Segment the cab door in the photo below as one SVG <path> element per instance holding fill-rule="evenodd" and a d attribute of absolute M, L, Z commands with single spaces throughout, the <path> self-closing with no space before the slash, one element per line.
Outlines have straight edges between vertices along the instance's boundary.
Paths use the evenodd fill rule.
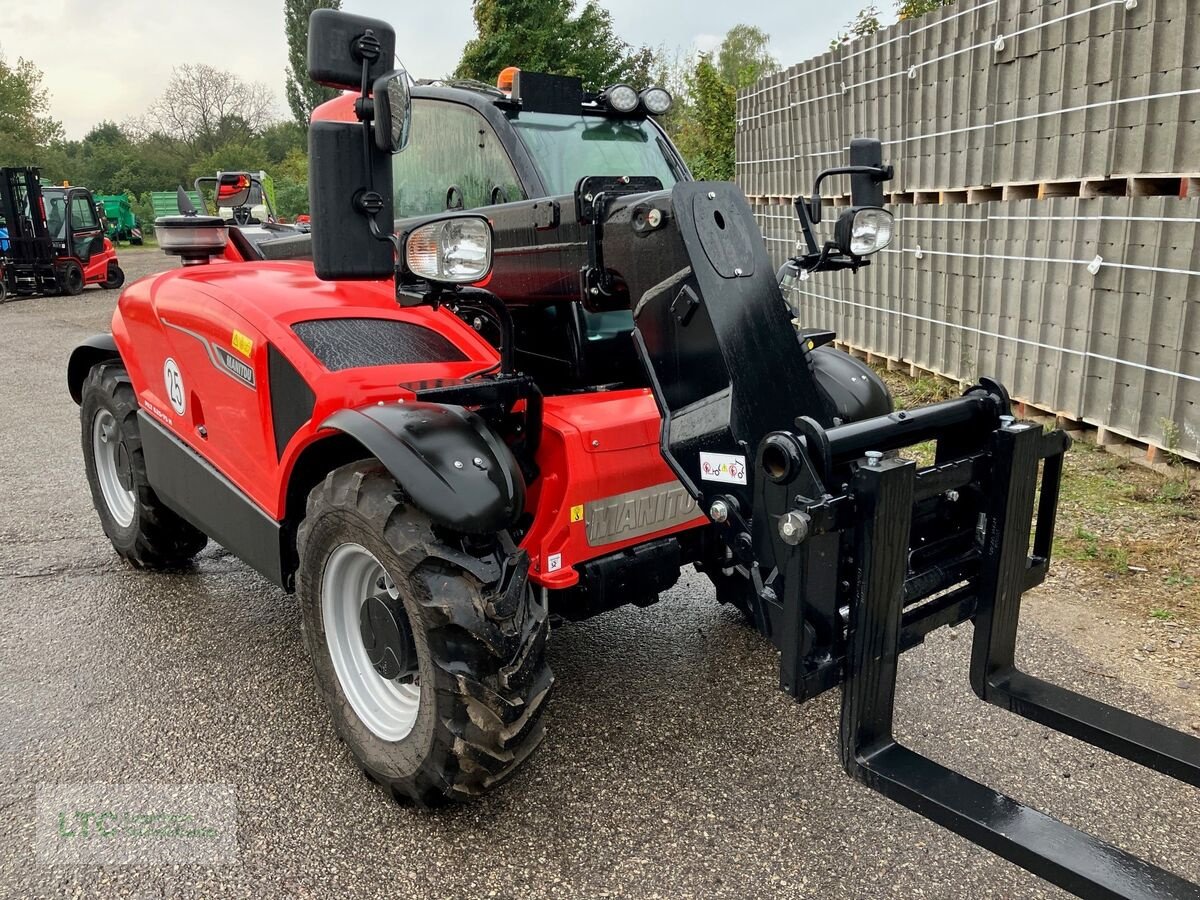
<path fill-rule="evenodd" d="M 93 254 L 101 251 L 103 247 L 103 232 L 91 194 L 83 190 L 71 190 L 68 194 L 68 232 L 67 253 L 77 258 L 86 266 Z"/>

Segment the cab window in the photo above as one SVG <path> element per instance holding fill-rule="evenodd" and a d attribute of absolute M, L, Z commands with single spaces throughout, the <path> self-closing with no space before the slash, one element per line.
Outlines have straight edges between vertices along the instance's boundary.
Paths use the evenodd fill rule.
<path fill-rule="evenodd" d="M 571 194 L 580 178 L 592 175 L 633 175 L 656 176 L 667 190 L 685 176 L 668 151 L 666 142 L 654 126 L 645 120 L 614 120 L 592 116 L 521 112 L 511 117 L 512 125 L 532 157 L 551 196 Z"/>
<path fill-rule="evenodd" d="M 71 225 L 72 230 L 84 230 L 98 227 L 95 210 L 86 196 L 79 195 L 72 198 L 70 207 Z"/>
<path fill-rule="evenodd" d="M 441 213 L 448 208 L 468 209 L 525 198 L 515 171 L 494 130 L 479 113 L 467 106 L 441 101 L 415 100 L 413 104 L 411 139 L 405 151 L 393 157 L 393 187 L 396 219 Z"/>

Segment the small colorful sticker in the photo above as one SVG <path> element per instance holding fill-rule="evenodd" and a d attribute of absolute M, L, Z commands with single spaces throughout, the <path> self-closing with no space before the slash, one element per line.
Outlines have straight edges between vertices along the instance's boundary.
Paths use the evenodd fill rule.
<path fill-rule="evenodd" d="M 747 485 L 747 475 L 745 457 L 736 455 L 700 452 L 700 473 L 703 480 L 741 485 Z"/>
<path fill-rule="evenodd" d="M 232 333 L 231 342 L 233 348 L 243 355 L 249 358 L 253 352 L 254 343 L 252 339 L 235 329 Z"/>
<path fill-rule="evenodd" d="M 164 364 L 163 375 L 167 397 L 172 407 L 178 415 L 183 415 L 186 409 L 185 400 L 185 391 L 181 372 L 174 358 L 167 358 Z"/>
<path fill-rule="evenodd" d="M 581 504 L 570 507 L 570 520 L 572 523 L 584 521 L 584 506 Z"/>
<path fill-rule="evenodd" d="M 561 553 L 555 554 L 549 556 L 547 562 L 547 572 L 554 572 L 560 570 L 562 566 L 562 556 Z"/>

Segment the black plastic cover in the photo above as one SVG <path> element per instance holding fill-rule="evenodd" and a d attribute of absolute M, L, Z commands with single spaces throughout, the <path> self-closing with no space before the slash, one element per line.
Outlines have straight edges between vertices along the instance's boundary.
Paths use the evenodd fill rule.
<path fill-rule="evenodd" d="M 826 346 L 819 346 L 810 352 L 809 359 L 818 390 L 829 403 L 838 425 L 886 415 L 893 411 L 893 401 L 886 385 L 876 372 L 865 363 L 839 350 Z"/>
<path fill-rule="evenodd" d="M 363 126 L 350 123 L 315 121 L 309 128 L 310 167 L 309 191 L 312 228 L 311 233 L 314 268 L 318 277 L 327 280 L 343 279 L 358 280 L 387 278 L 393 274 L 394 252 L 390 242 L 377 239 L 371 232 L 369 218 L 356 207 L 356 198 L 370 186 L 380 196 L 382 207 L 376 218 L 385 232 L 390 230 L 394 221 L 391 156 L 380 153 L 367 154 L 374 171 L 367 172 L 363 148 Z"/>
<path fill-rule="evenodd" d="M 465 534 L 493 534 L 513 526 L 525 508 L 525 480 L 508 446 L 493 434 L 481 417 L 460 407 L 415 401 L 340 410 L 325 420 L 320 427 L 341 431 L 355 438 L 388 469 L 410 500 L 440 526 Z"/>
<path fill-rule="evenodd" d="M 310 16 L 307 54 L 309 76 L 318 83 L 334 88 L 354 90 L 361 89 L 362 61 L 354 52 L 354 43 L 369 29 L 379 43 L 379 56 L 370 64 L 367 81 L 368 85 L 392 69 L 395 52 L 395 34 L 390 24 L 382 20 L 361 16 L 330 9 L 317 9 Z"/>
<path fill-rule="evenodd" d="M 315 404 L 315 393 L 287 358 L 273 345 L 268 345 L 268 372 L 272 417 L 273 433 L 278 458 L 282 458 L 285 448 L 300 427 L 311 418 Z"/>
<path fill-rule="evenodd" d="M 555 114 L 580 115 L 584 95 L 582 79 L 574 76 L 559 76 L 520 70 L 515 73 L 513 84 L 513 96 L 521 101 L 521 110 Z"/>

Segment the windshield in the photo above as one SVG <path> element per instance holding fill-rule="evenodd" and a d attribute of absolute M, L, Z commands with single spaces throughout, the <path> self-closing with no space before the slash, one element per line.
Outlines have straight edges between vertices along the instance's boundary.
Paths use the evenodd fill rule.
<path fill-rule="evenodd" d="M 510 121 L 528 150 L 551 196 L 571 194 L 580 178 L 591 175 L 610 175 L 653 176 L 659 178 L 664 188 L 670 188 L 679 178 L 659 131 L 647 121 L 606 119 L 593 116 L 572 116 L 524 111 Z"/>

